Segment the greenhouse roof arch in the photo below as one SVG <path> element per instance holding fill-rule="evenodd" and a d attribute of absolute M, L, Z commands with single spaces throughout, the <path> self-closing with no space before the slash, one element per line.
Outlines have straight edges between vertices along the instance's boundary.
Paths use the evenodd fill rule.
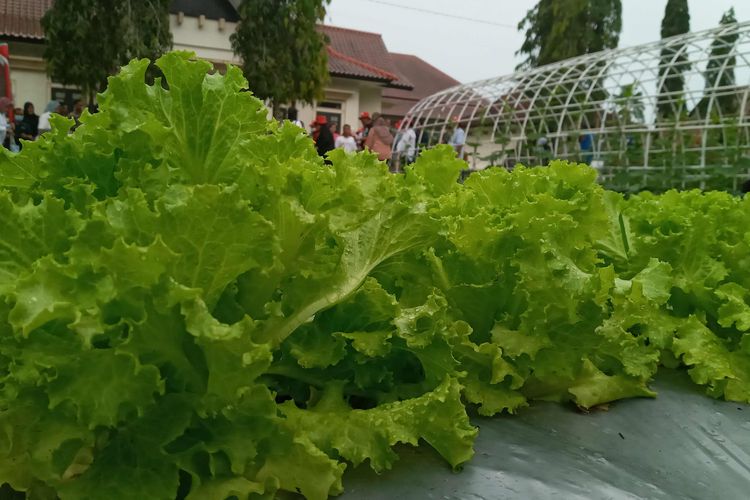
<path fill-rule="evenodd" d="M 460 125 L 466 132 L 466 143 L 457 149 L 475 171 L 491 166 L 543 165 L 553 158 L 589 163 L 600 171 L 600 179 L 611 187 L 624 190 L 705 187 L 736 189 L 739 182 L 750 177 L 750 22 L 723 24 L 713 29 L 678 36 L 647 44 L 595 53 L 508 75 L 455 86 L 423 99 L 412 108 L 402 123 L 415 128 L 419 149 L 449 142 L 454 128 Z"/>

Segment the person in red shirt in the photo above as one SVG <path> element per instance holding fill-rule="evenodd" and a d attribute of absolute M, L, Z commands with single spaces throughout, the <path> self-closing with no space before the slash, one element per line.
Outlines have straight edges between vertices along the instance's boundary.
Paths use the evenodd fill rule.
<path fill-rule="evenodd" d="M 325 157 L 325 154 L 335 148 L 335 144 L 332 133 L 328 124 L 326 117 L 322 115 L 318 115 L 314 123 L 315 130 L 313 136 L 316 146 L 316 150 L 321 157 Z"/>

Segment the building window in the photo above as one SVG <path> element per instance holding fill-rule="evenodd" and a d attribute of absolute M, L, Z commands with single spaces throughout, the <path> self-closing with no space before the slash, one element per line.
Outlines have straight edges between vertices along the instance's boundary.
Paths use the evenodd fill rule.
<path fill-rule="evenodd" d="M 341 113 L 337 113 L 326 111 L 318 111 L 317 115 L 321 115 L 326 117 L 328 123 L 331 130 L 337 133 L 341 133 Z"/>
<path fill-rule="evenodd" d="M 316 115 L 320 115 L 325 116 L 329 125 L 334 132 L 341 133 L 342 129 L 342 118 L 344 105 L 343 102 L 329 101 L 322 101 L 317 103 L 316 111 Z"/>
<path fill-rule="evenodd" d="M 333 109 L 341 110 L 343 106 L 343 103 L 341 102 L 328 101 L 318 102 L 318 108 L 322 108 Z"/>

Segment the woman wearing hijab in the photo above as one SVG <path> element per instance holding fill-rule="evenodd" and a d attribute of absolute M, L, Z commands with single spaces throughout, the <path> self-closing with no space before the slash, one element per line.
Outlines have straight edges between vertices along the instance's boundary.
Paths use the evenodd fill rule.
<path fill-rule="evenodd" d="M 59 113 L 61 105 L 57 100 L 51 100 L 47 105 L 43 114 L 39 117 L 38 124 L 38 135 L 41 135 L 50 130 L 51 130 L 50 117 L 53 113 Z"/>
<path fill-rule="evenodd" d="M 17 127 L 17 132 L 16 136 L 19 146 L 22 147 L 19 139 L 23 139 L 29 141 L 35 140 L 39 132 L 39 116 L 35 114 L 34 105 L 30 102 L 25 102 L 23 110 L 23 117 Z"/>
<path fill-rule="evenodd" d="M 393 137 L 385 121 L 381 116 L 375 120 L 374 124 L 370 130 L 365 141 L 365 147 L 377 154 L 379 159 L 382 161 L 390 160 L 391 156 L 391 147 L 393 143 Z"/>

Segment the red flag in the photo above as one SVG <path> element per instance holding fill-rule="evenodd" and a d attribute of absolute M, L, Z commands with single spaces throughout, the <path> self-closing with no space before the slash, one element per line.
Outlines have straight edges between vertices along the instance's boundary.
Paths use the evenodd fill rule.
<path fill-rule="evenodd" d="M 0 43 L 0 97 L 6 97 L 12 100 L 12 92 L 10 76 L 9 51 L 7 43 Z M 14 117 L 14 113 L 11 108 L 9 115 L 10 122 L 13 123 Z"/>

